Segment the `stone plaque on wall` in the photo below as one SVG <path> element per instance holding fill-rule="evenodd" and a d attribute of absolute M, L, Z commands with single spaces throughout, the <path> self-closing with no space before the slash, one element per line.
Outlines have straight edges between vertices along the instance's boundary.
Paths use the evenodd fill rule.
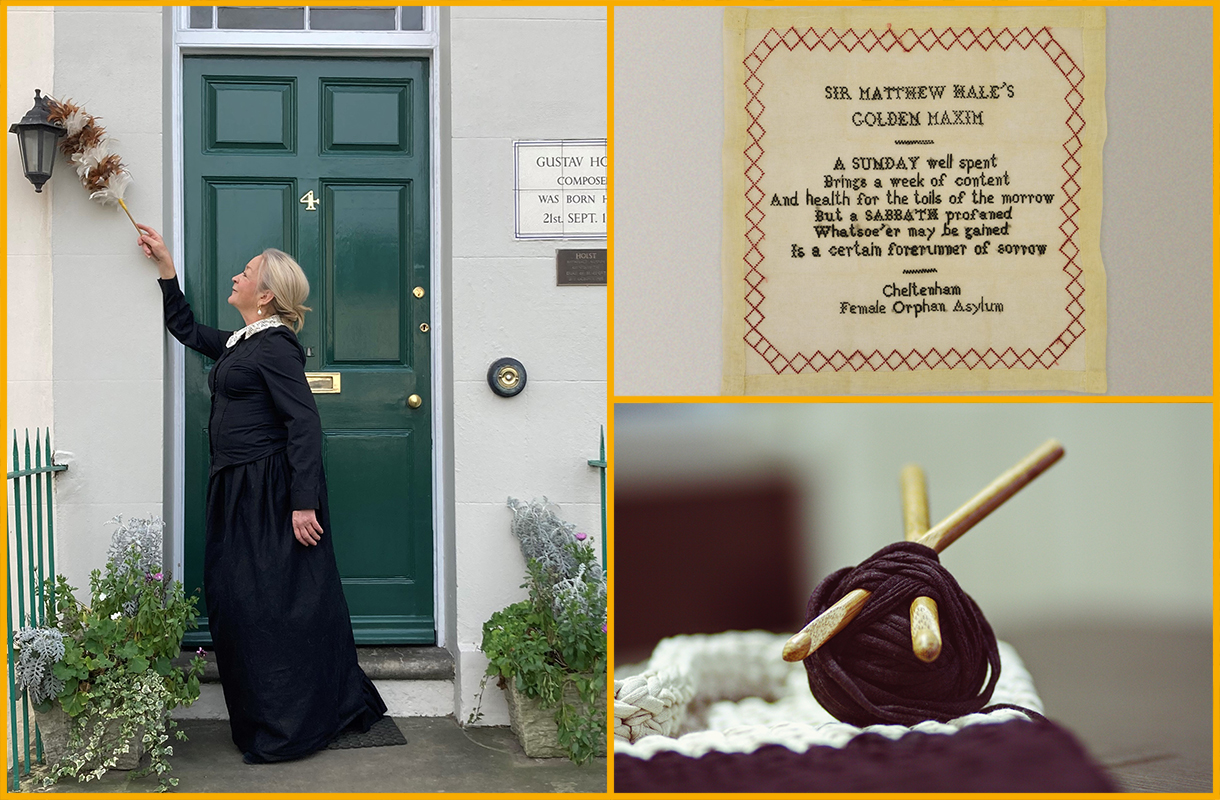
<path fill-rule="evenodd" d="M 608 209 L 606 140 L 522 140 L 514 142 L 515 162 L 515 238 L 519 240 L 594 240 L 606 238 Z"/>

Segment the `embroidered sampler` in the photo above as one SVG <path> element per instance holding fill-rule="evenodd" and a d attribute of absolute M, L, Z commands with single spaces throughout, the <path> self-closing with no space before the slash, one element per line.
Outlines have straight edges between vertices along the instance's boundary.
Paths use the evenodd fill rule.
<path fill-rule="evenodd" d="M 1106 294 L 1100 247 L 1102 148 L 1105 137 L 1105 13 L 1103 8 L 727 9 L 725 15 L 724 394 L 751 395 L 1043 390 L 1105 392 Z"/>

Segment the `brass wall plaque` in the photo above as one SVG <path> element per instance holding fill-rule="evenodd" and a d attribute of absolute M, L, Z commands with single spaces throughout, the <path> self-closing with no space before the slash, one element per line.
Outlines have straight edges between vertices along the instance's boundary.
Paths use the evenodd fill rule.
<path fill-rule="evenodd" d="M 341 392 L 341 373 L 335 372 L 307 372 L 306 377 L 312 393 L 319 394 L 337 394 Z"/>
<path fill-rule="evenodd" d="M 557 286 L 580 285 L 607 285 L 607 249 L 562 249 L 556 251 Z"/>

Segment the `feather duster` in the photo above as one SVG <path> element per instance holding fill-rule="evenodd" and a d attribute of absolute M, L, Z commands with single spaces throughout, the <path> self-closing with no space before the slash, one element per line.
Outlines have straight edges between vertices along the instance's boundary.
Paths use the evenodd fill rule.
<path fill-rule="evenodd" d="M 112 141 L 94 116 L 69 100 L 60 101 L 48 97 L 50 109 L 47 120 L 64 126 L 67 132 L 60 142 L 60 149 L 72 162 L 82 183 L 92 199 L 104 205 L 120 205 L 135 226 L 134 221 L 124 201 L 124 194 L 132 179 L 129 172 L 118 154 L 111 152 Z"/>

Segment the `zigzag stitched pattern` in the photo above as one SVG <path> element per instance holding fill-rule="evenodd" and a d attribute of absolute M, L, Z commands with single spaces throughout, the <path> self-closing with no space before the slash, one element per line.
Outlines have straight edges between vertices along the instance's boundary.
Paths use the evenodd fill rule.
<path fill-rule="evenodd" d="M 1007 27 L 994 34 L 989 27 L 976 34 L 969 26 L 957 33 L 950 27 L 937 34 L 931 27 L 919 35 L 910 27 L 898 35 L 891 28 L 878 35 L 871 28 L 861 36 L 850 29 L 839 35 L 831 27 L 821 34 L 809 27 L 802 35 L 792 26 L 782 35 L 772 28 L 743 61 L 747 74 L 744 84 L 749 96 L 744 109 L 751 120 L 746 130 L 751 142 L 745 149 L 747 251 L 744 258 L 747 306 L 745 340 L 777 373 L 853 369 L 890 370 L 945 367 L 988 368 L 1050 368 L 1085 331 L 1081 298 L 1084 291 L 1074 238 L 1078 225 L 1073 220 L 1080 207 L 1073 201 L 1080 190 L 1076 177 L 1082 168 L 1076 157 L 1082 146 L 1079 135 L 1086 123 L 1078 113 L 1084 98 L 1078 88 L 1085 75 L 1045 27 L 1034 33 L 1027 26 L 1014 35 Z M 869 52 L 878 47 L 888 52 L 897 47 L 906 53 L 920 47 L 929 52 L 937 45 L 947 51 L 956 45 L 964 50 L 977 46 L 986 51 L 994 46 L 1006 51 L 1014 44 L 1026 51 L 1034 43 L 1045 52 L 1070 85 L 1064 99 L 1070 110 L 1066 122 L 1070 135 L 1063 146 L 1068 155 L 1062 165 L 1067 177 L 1061 187 L 1067 199 L 1060 207 L 1066 218 L 1059 228 L 1066 238 L 1059 250 L 1066 259 L 1069 324 L 1040 354 L 1029 348 L 1018 354 L 1011 346 L 998 353 L 992 347 L 981 353 L 972 347 L 961 351 L 954 347 L 941 354 L 935 347 L 921 353 L 916 348 L 905 354 L 893 349 L 887 356 L 876 350 L 867 355 L 861 351 L 803 354 L 784 355 L 768 341 L 759 328 L 765 317 L 760 308 L 765 296 L 758 287 L 765 278 L 759 268 L 765 258 L 757 246 L 766 235 L 759 226 L 766 215 L 759 206 L 765 195 L 758 185 L 765 173 L 759 163 L 764 152 L 761 142 L 766 132 L 759 119 L 766 108 L 759 96 L 764 85 L 756 73 L 772 52 L 781 45 L 792 51 L 801 44 L 810 52 L 819 46 L 829 52 L 841 46 L 848 53 L 859 47 Z"/>

